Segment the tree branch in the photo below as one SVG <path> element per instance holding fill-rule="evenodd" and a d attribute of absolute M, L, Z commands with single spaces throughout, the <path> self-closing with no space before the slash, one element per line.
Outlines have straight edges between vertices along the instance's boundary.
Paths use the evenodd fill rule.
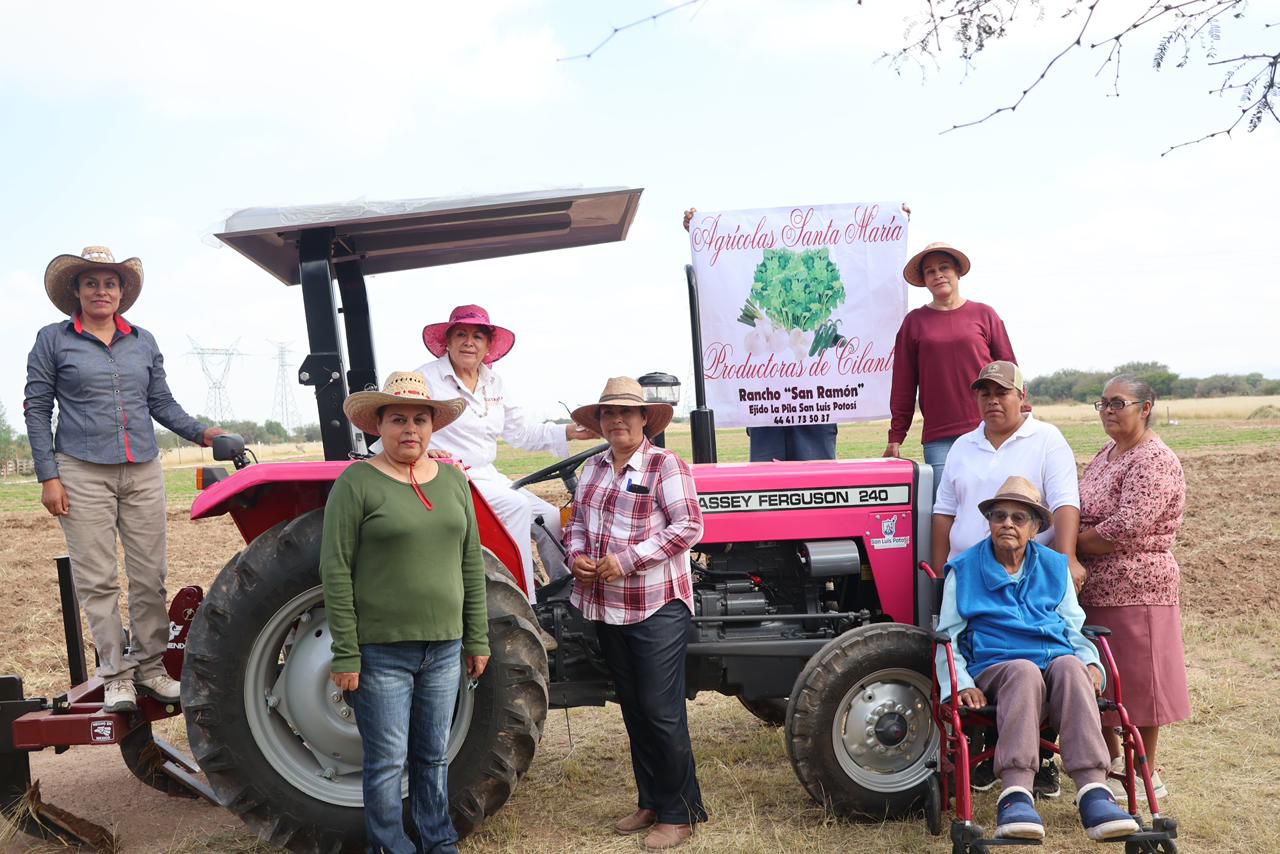
<path fill-rule="evenodd" d="M 599 51 L 621 32 L 647 22 L 655 22 L 662 17 L 683 8 L 697 5 L 704 2 L 704 0 L 685 0 L 685 1 L 660 12 L 640 18 L 624 25 L 611 28 L 611 32 L 598 44 L 589 51 L 580 54 L 558 58 L 557 62 L 585 59 L 591 59 L 595 53 Z M 857 3 L 861 6 L 861 0 Z"/>
<path fill-rule="evenodd" d="M 1054 65 L 1071 50 L 1081 46 L 1083 36 L 1091 21 L 1095 10 L 1102 0 L 1095 0 L 1088 8 L 1088 13 L 1084 23 L 1076 38 L 1054 57 L 1048 63 L 1034 82 L 1024 90 L 1015 102 L 1011 105 L 999 107 L 980 119 L 954 125 L 950 128 L 941 132 L 943 134 L 982 123 L 1004 111 L 1013 112 L 1025 99 L 1045 78 Z"/>

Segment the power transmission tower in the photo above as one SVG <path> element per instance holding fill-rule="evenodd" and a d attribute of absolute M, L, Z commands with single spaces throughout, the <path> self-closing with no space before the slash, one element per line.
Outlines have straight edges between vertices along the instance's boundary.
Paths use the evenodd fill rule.
<path fill-rule="evenodd" d="M 191 354 L 199 357 L 202 369 L 208 382 L 208 391 L 206 401 L 206 415 L 220 425 L 234 418 L 227 389 L 227 381 L 234 357 L 245 355 L 236 349 L 237 340 L 228 348 L 201 347 L 194 339 L 189 337 L 193 347 Z"/>
<path fill-rule="evenodd" d="M 290 366 L 288 360 L 291 353 L 286 343 L 270 342 L 276 345 L 278 370 L 276 384 L 276 393 L 272 413 L 273 419 L 277 421 L 291 434 L 298 421 L 298 414 L 292 388 L 297 384 L 297 373 Z"/>

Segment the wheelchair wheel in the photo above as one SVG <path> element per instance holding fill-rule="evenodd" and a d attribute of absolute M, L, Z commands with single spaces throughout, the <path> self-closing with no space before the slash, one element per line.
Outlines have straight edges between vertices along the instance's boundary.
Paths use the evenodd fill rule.
<path fill-rule="evenodd" d="M 927 831 L 934 836 L 941 836 L 943 829 L 943 810 L 940 780 L 936 774 L 927 782 L 924 794 L 924 814 Z"/>
<path fill-rule="evenodd" d="M 1171 839 L 1158 840 L 1130 841 L 1125 842 L 1125 854 L 1176 854 L 1177 850 L 1176 842 Z"/>

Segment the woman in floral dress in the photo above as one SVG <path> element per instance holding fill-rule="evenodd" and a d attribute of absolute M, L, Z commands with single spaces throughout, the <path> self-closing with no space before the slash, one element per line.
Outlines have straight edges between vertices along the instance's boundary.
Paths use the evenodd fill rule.
<path fill-rule="evenodd" d="M 1168 794 L 1156 764 L 1159 727 L 1190 717 L 1179 602 L 1180 570 L 1171 550 L 1184 517 L 1185 480 L 1179 459 L 1149 427 L 1156 396 L 1149 384 L 1135 377 L 1121 376 L 1109 380 L 1096 406 L 1110 440 L 1094 457 L 1080 481 L 1081 529 L 1076 551 L 1089 574 L 1079 597 L 1089 623 L 1112 629 L 1111 643 L 1117 661 L 1127 712 L 1140 730 L 1151 766 L 1157 798 Z M 1102 719 L 1113 758 L 1121 752 L 1119 742 L 1111 727 L 1118 723 L 1113 714 Z"/>

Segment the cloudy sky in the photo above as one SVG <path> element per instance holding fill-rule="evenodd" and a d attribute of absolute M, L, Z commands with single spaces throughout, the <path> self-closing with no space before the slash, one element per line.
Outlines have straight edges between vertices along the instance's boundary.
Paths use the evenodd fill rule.
<path fill-rule="evenodd" d="M 1276 127 L 1161 154 L 1165 148 L 1230 123 L 1233 103 L 1203 94 L 1220 79 L 1201 67 L 1151 71 L 1154 34 L 1129 46 L 1117 98 L 1097 51 L 1071 53 L 1016 112 L 952 134 L 938 132 L 1008 102 L 1036 76 L 1076 22 L 1030 21 L 1020 38 L 995 46 L 968 72 L 957 62 L 897 74 L 877 57 L 901 44 L 909 3 L 883 0 L 711 0 L 623 33 L 590 61 L 556 61 L 589 49 L 616 26 L 673 5 L 676 0 L 496 0 L 472 4 L 298 2 L 25 4 L 7 9 L 1 67 L 0 282 L 11 303 L 0 316 L 0 402 L 20 431 L 25 359 L 38 327 L 58 319 L 41 286 L 50 258 L 95 243 L 144 259 L 147 285 L 129 319 L 153 331 L 165 352 L 172 388 L 189 412 L 205 410 L 207 385 L 193 347 L 237 348 L 228 378 L 234 415 L 265 420 L 276 406 L 276 342 L 292 348 L 291 371 L 307 351 L 300 290 L 284 287 L 212 237 L 226 217 L 242 207 L 459 195 L 562 187 L 628 185 L 646 189 L 626 243 L 376 277 L 369 282 L 380 372 L 413 367 L 425 359 L 419 330 L 458 303 L 479 302 L 520 337 L 501 371 L 529 408 L 542 416 L 595 397 L 607 375 L 665 370 L 690 378 L 683 270 L 689 252 L 680 212 L 901 198 L 913 208 L 910 245 L 945 239 L 966 249 L 975 263 L 962 292 L 999 310 L 1029 376 L 1069 367 L 1105 369 L 1133 359 L 1164 361 L 1183 375 L 1254 371 L 1280 377 L 1280 289 L 1276 282 Z M 1261 23 L 1257 9 L 1239 31 L 1224 23 L 1224 47 L 1255 48 Z M 294 403 L 306 421 L 316 419 L 309 389 L 293 387 Z"/>

